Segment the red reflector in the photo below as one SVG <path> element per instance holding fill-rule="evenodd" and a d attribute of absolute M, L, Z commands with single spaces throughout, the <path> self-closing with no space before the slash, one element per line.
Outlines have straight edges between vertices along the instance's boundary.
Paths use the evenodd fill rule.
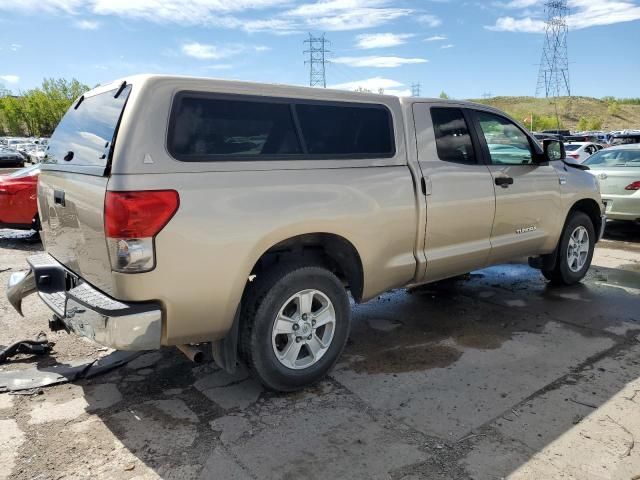
<path fill-rule="evenodd" d="M 105 199 L 105 231 L 107 237 L 121 239 L 144 238 L 153 237 L 159 233 L 169 221 L 178 209 L 179 203 L 179 194 L 173 190 L 164 190 L 162 191 L 147 191 L 117 192 L 107 191 Z"/>
<path fill-rule="evenodd" d="M 640 190 L 640 181 L 635 181 L 624 188 L 626 189 L 624 190 L 632 190 L 630 191 Z"/>

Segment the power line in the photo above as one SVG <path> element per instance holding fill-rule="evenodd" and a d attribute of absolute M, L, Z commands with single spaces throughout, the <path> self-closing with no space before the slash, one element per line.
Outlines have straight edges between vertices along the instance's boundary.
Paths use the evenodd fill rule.
<path fill-rule="evenodd" d="M 545 3 L 547 17 L 545 31 L 545 41 L 540 65 L 536 90 L 536 96 L 543 94 L 548 97 L 571 96 L 569 77 L 569 67 L 567 43 L 568 29 L 567 18 L 569 11 L 566 0 L 550 0 Z"/>
<path fill-rule="evenodd" d="M 421 86 L 420 82 L 418 82 L 411 85 L 411 96 L 414 97 L 420 97 L 420 92 Z"/>
<path fill-rule="evenodd" d="M 331 43 L 325 38 L 324 34 L 320 37 L 315 37 L 309 32 L 309 38 L 302 43 L 309 44 L 308 49 L 303 52 L 306 56 L 308 53 L 308 60 L 305 61 L 305 65 L 309 64 L 310 68 L 309 77 L 309 85 L 312 87 L 320 86 L 326 89 L 326 75 L 325 66 L 329 62 L 326 57 L 330 51 L 325 48 Z"/>

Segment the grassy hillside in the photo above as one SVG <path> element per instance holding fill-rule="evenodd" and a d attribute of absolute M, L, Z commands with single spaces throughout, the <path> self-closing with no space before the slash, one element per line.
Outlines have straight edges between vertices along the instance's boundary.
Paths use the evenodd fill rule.
<path fill-rule="evenodd" d="M 560 97 L 557 101 L 557 108 L 562 126 L 576 131 L 581 118 L 585 119 L 581 126 L 584 126 L 585 120 L 592 124 L 588 128 L 600 123 L 603 130 L 612 130 L 636 128 L 640 130 L 640 104 L 630 104 L 612 99 L 600 99 L 585 97 Z M 555 128 L 555 115 L 556 103 L 554 99 L 527 97 L 494 97 L 489 99 L 476 99 L 471 101 L 487 104 L 505 111 L 521 122 L 527 119 L 526 123 L 529 127 L 531 114 L 534 113 L 534 129 Z M 550 127 L 548 122 L 554 122 Z"/>

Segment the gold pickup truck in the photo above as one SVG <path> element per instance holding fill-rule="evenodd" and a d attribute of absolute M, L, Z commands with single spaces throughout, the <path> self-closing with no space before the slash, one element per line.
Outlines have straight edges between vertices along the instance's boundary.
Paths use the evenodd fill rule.
<path fill-rule="evenodd" d="M 597 180 L 578 166 L 565 164 L 563 144 L 548 139 L 540 145 L 524 128 L 498 110 L 471 103 L 173 76 L 143 75 L 102 85 L 79 98 L 60 122 L 50 142 L 39 179 L 38 199 L 45 253 L 28 258 L 30 269 L 11 275 L 7 295 L 19 313 L 23 296 L 36 292 L 55 314 L 51 324 L 117 349 L 139 350 L 212 341 L 215 361 L 230 372 L 242 360 L 268 388 L 285 391 L 301 388 L 323 377 L 337 361 L 349 334 L 351 299 L 362 303 L 392 288 L 427 283 L 527 256 L 554 283 L 571 284 L 583 279 L 605 223 Z"/>

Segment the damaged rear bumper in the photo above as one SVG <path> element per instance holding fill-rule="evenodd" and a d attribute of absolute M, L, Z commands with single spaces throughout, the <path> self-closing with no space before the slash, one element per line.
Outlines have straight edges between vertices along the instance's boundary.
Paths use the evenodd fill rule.
<path fill-rule="evenodd" d="M 162 329 L 162 310 L 157 302 L 143 302 L 127 303 L 111 298 L 82 280 L 48 254 L 30 256 L 27 260 L 30 267 L 29 271 L 12 273 L 7 284 L 7 299 L 22 316 L 22 299 L 31 294 L 37 292 L 42 300 L 64 324 L 67 330 L 108 347 L 120 350 L 151 350 L 160 348 Z"/>

